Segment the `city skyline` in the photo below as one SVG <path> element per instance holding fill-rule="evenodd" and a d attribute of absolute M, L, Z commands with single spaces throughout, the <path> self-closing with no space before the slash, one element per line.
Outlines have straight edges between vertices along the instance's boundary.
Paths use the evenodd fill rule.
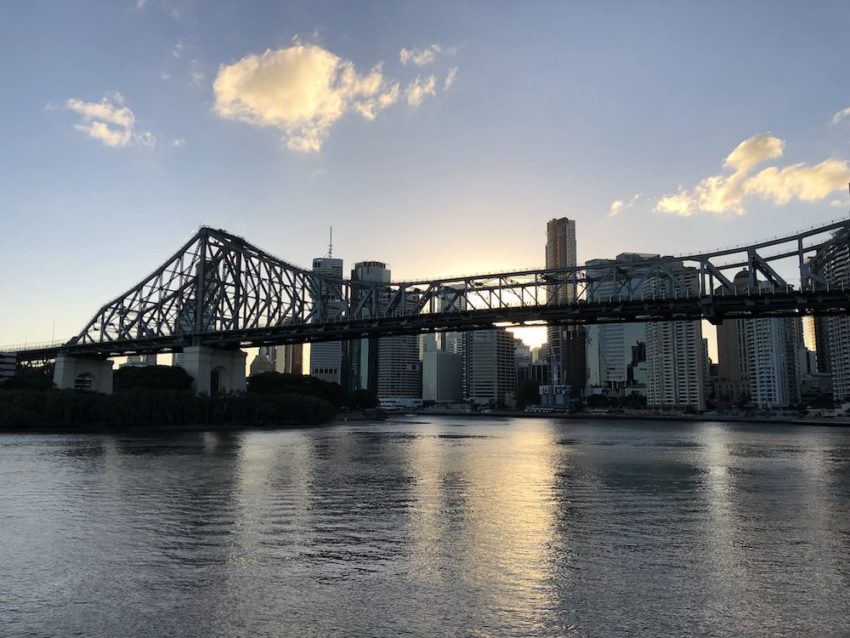
<path fill-rule="evenodd" d="M 389 262 L 397 279 L 542 266 L 541 227 L 547 220 L 567 216 L 578 224 L 578 263 L 626 252 L 681 253 L 750 241 L 846 215 L 850 120 L 841 62 L 850 48 L 841 27 L 850 10 L 839 2 L 772 13 L 763 5 L 606 7 L 500 4 L 498 12 L 477 4 L 400 5 L 319 3 L 312 7 L 218 6 L 204 11 L 192 2 L 147 0 L 42 9 L 38 3 L 3 8 L 3 47 L 17 62 L 0 70 L 7 95 L 0 201 L 6 242 L 0 258 L 2 298 L 14 300 L 16 312 L 0 316 L 0 342 L 11 343 L 66 338 L 77 332 L 94 309 L 139 279 L 203 224 L 227 229 L 302 267 L 324 251 L 328 225 L 336 228 L 336 253 L 348 263 L 374 259 Z M 305 92 L 303 77 L 319 77 L 318 88 Z"/>

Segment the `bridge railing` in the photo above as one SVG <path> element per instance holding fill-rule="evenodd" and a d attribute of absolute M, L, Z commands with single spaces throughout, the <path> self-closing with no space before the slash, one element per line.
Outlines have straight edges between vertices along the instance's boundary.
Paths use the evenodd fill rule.
<path fill-rule="evenodd" d="M 65 342 L 61 340 L 50 340 L 52 341 L 34 342 L 27 342 L 20 344 L 0 346 L 0 353 L 14 353 L 38 350 L 46 350 L 61 347 Z"/>

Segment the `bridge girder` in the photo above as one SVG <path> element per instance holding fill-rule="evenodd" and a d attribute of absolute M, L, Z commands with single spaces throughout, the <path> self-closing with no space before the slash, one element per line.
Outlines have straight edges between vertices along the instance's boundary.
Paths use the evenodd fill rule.
<path fill-rule="evenodd" d="M 503 323 L 597 323 L 631 321 L 721 320 L 754 316 L 793 316 L 849 312 L 847 293 L 832 286 L 824 272 L 826 252 L 846 249 L 850 236 L 850 220 L 846 220 L 757 244 L 682 257 L 661 256 L 627 261 L 600 261 L 572 268 L 552 268 L 391 283 L 364 282 L 324 276 L 290 264 L 223 230 L 202 228 L 171 257 L 138 284 L 100 308 L 80 333 L 62 346 L 62 351 L 93 354 L 176 351 L 191 345 L 266 345 L 432 331 L 477 329 Z M 781 275 L 776 264 L 793 261 L 801 283 L 795 288 Z M 735 276 L 743 269 L 745 280 Z"/>

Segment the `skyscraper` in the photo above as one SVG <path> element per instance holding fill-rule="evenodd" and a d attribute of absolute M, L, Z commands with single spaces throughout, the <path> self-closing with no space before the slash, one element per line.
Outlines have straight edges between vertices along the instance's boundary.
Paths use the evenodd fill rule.
<path fill-rule="evenodd" d="M 586 378 L 585 341 L 585 329 L 580 326 L 549 326 L 548 331 L 549 361 L 552 369 L 552 384 L 568 386 L 572 397 L 583 395 Z M 558 268 L 575 267 L 577 263 L 576 234 L 576 222 L 567 218 L 551 219 L 547 224 L 547 238 L 545 254 L 547 268 Z M 576 298 L 575 284 L 566 283 L 556 286 L 550 286 L 547 292 L 547 302 L 561 304 L 574 302 Z"/>
<path fill-rule="evenodd" d="M 310 349 L 310 375 L 323 380 L 343 385 L 344 349 L 344 343 L 340 341 L 333 342 L 322 342 L 311 344 Z M 341 280 L 343 276 L 343 260 L 329 256 L 314 259 L 312 269 L 314 274 L 324 277 Z M 328 319 L 332 320 L 340 315 L 344 309 L 344 303 L 337 297 L 331 283 L 323 286 L 322 294 L 327 298 Z"/>
<path fill-rule="evenodd" d="M 378 364 L 378 339 L 374 337 L 365 337 L 351 342 L 350 367 L 351 382 L 347 384 L 350 389 L 357 390 L 361 389 L 377 392 Z M 363 261 L 355 264 L 351 274 L 351 282 L 362 282 L 378 284 L 389 284 L 391 274 L 386 263 L 375 261 Z M 352 290 L 352 303 L 357 303 L 358 290 L 355 286 Z M 369 308 L 364 308 L 363 312 L 369 312 Z M 379 303 L 386 300 L 378 299 Z"/>
<path fill-rule="evenodd" d="M 403 335 L 378 338 L 364 338 L 353 342 L 352 363 L 352 373 L 355 380 L 354 389 L 366 389 L 374 391 L 381 400 L 414 399 L 421 398 L 422 388 L 422 373 L 419 355 L 419 344 L 417 335 Z M 389 267 L 384 262 L 371 261 L 356 263 L 352 273 L 352 280 L 382 284 L 389 284 L 391 275 Z M 388 300 L 379 292 L 379 304 L 385 304 Z M 411 296 L 407 301 L 416 304 L 416 299 Z"/>

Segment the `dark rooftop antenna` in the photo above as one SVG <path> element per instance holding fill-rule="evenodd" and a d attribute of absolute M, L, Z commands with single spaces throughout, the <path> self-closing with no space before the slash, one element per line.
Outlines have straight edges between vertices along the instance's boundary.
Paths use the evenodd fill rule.
<path fill-rule="evenodd" d="M 329 243 L 327 258 L 332 258 L 333 244 L 333 228 L 334 227 L 330 226 Z"/>

